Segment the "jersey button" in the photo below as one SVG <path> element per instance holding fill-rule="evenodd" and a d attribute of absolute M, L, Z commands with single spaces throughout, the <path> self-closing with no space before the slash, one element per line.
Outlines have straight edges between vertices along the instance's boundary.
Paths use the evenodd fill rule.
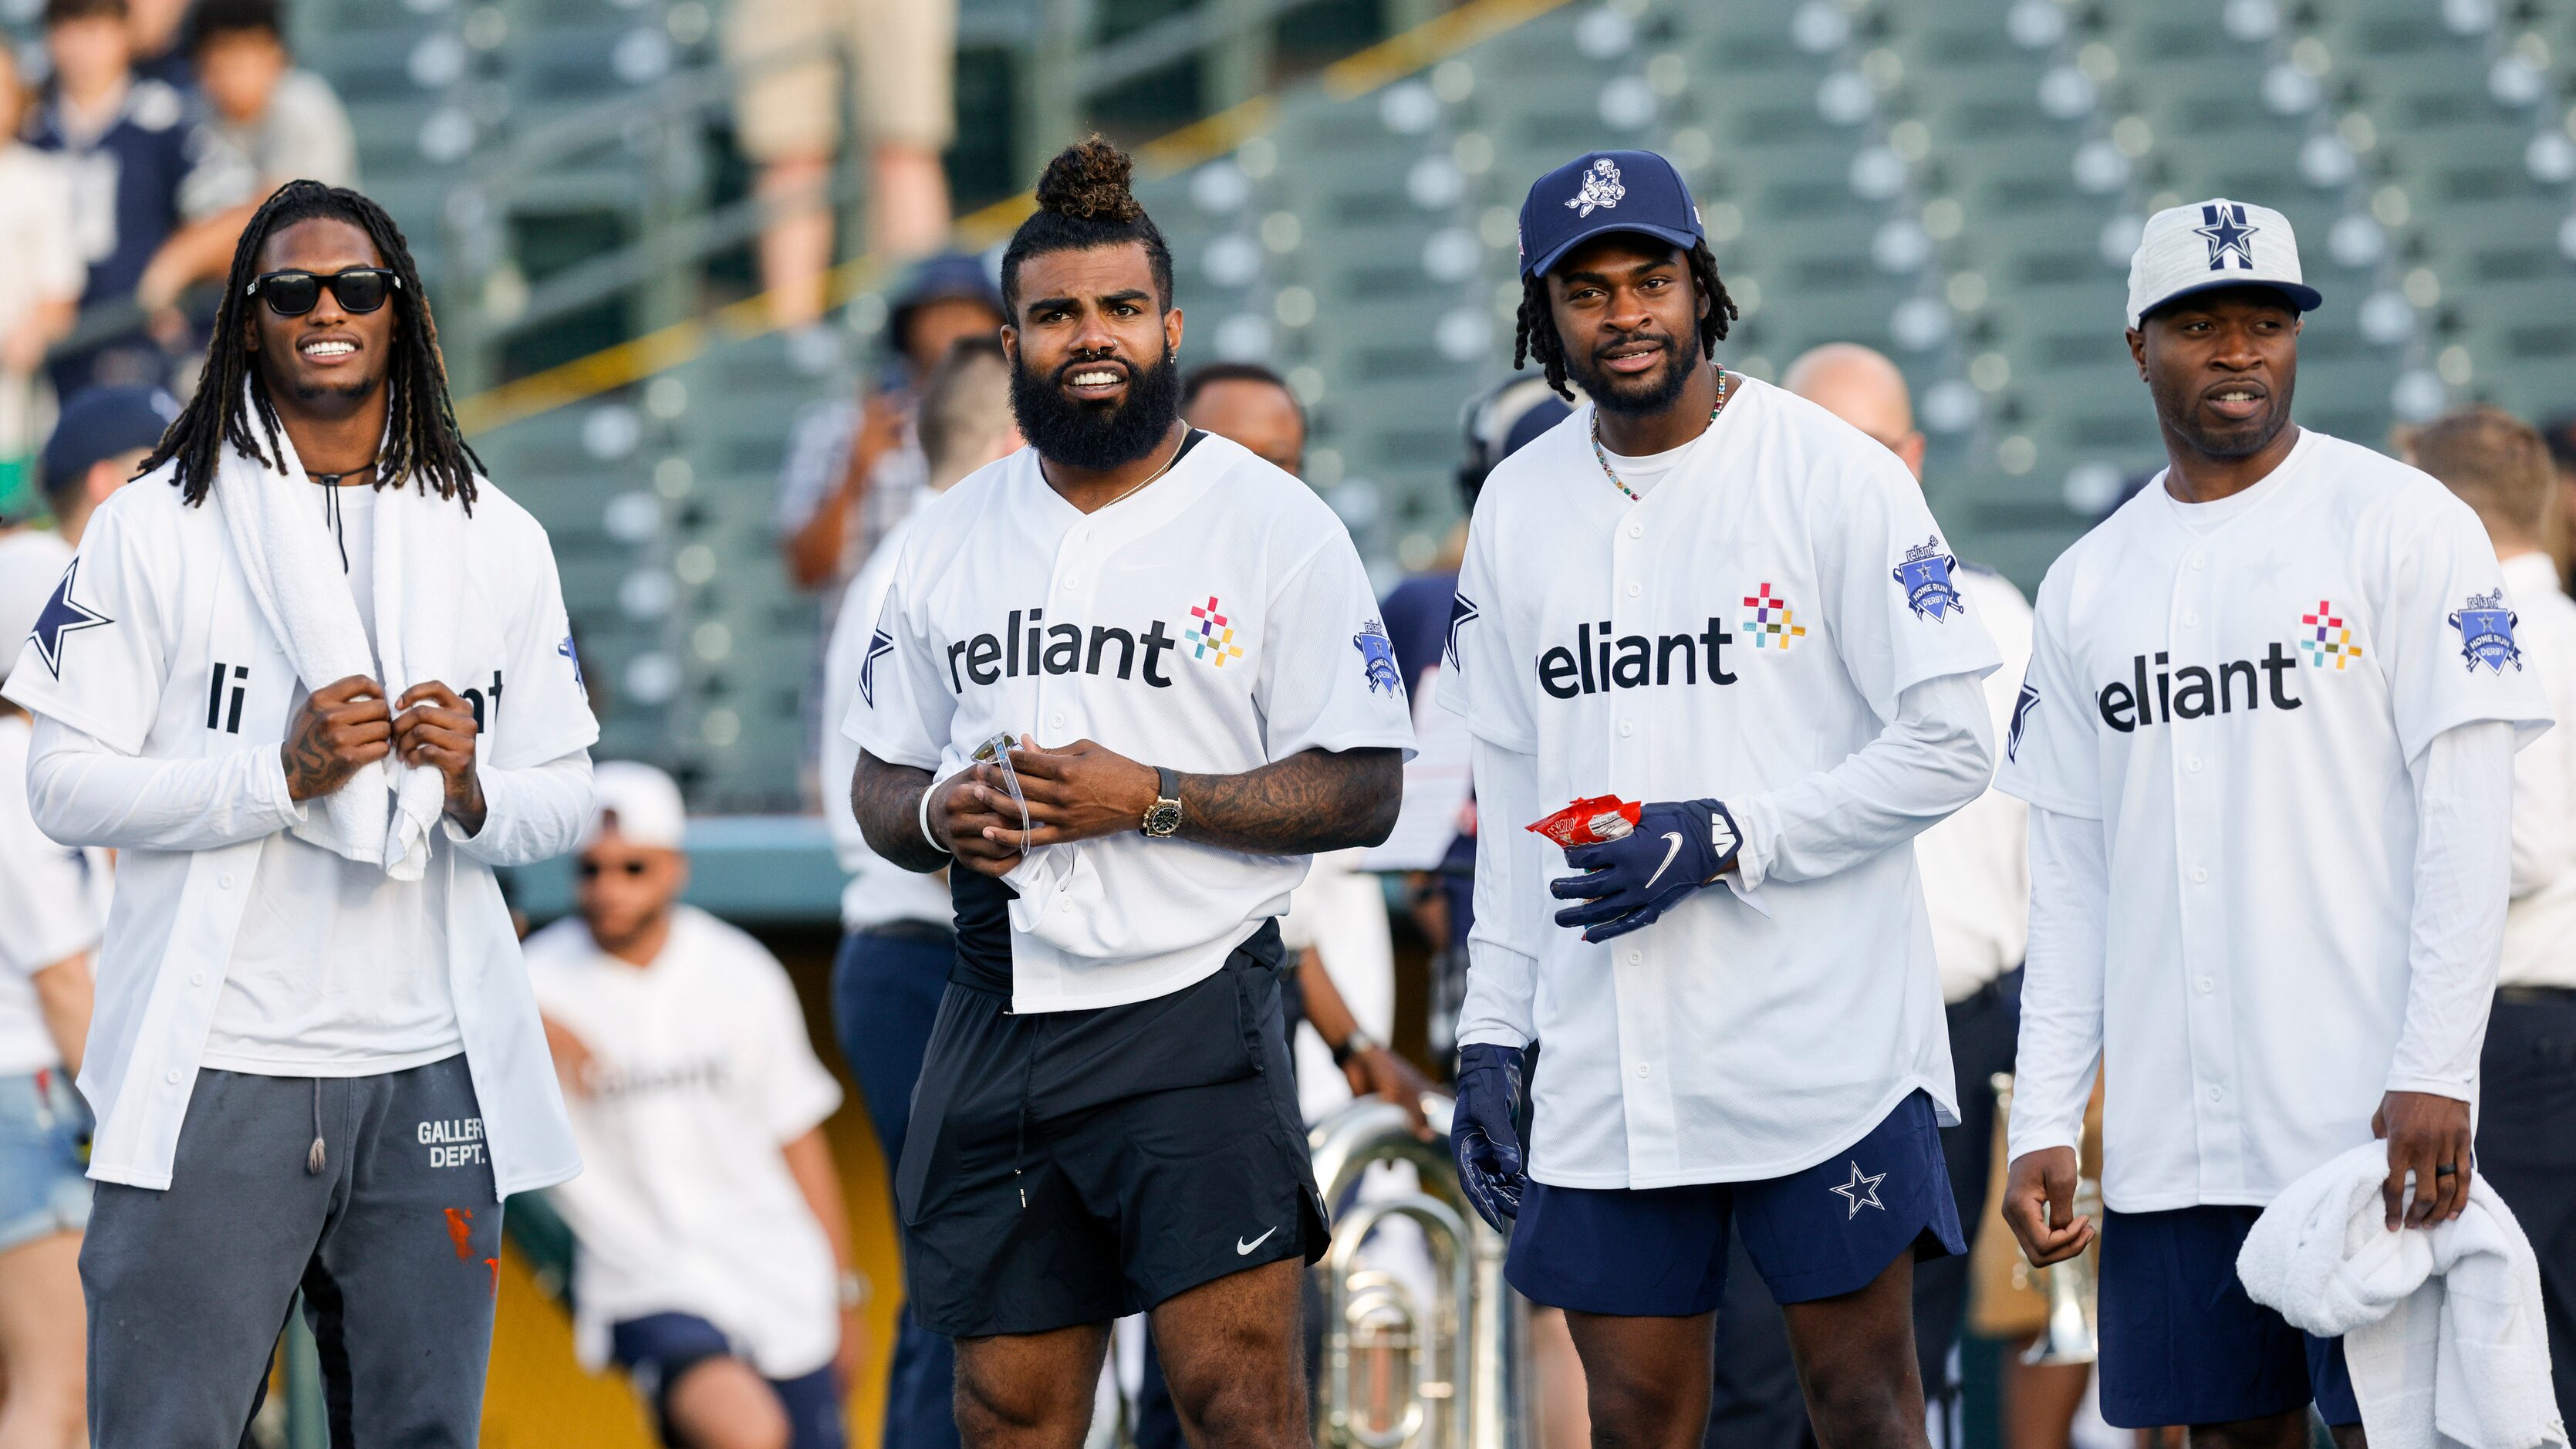
<path fill-rule="evenodd" d="M 2198 620 L 2196 611 L 2186 611 L 2183 617 L 2183 622 L 2186 627 L 2196 627 Z"/>
<path fill-rule="evenodd" d="M 2205 867 L 2195 866 L 2190 873 L 2193 883 L 2198 884 L 2207 883 L 2208 873 Z"/>
<path fill-rule="evenodd" d="M 1650 1065 L 1641 1062 L 1636 1067 L 1636 1075 L 1641 1079 L 1649 1078 L 1651 1071 Z"/>
<path fill-rule="evenodd" d="M 2205 557 L 2200 555 L 2194 555 L 2190 561 L 2191 567 L 2195 570 L 2202 570 L 2205 566 Z"/>
<path fill-rule="evenodd" d="M 2186 769 L 2193 774 L 2201 773 L 2203 769 L 2203 759 L 2196 755 L 2188 758 Z"/>
<path fill-rule="evenodd" d="M 1633 965 L 1642 963 L 1642 952 L 1632 948 L 1627 954 L 1627 962 Z"/>
<path fill-rule="evenodd" d="M 1637 523 L 1631 523 L 1628 528 L 1628 536 L 1633 539 L 1642 537 L 1642 525 Z"/>
<path fill-rule="evenodd" d="M 1060 728 L 1064 725 L 1064 717 L 1060 712 L 1051 716 L 1051 724 L 1053 727 Z M 2197 768 L 2196 762 L 2194 768 Z"/>
<path fill-rule="evenodd" d="M 2210 977 L 2204 976 L 2198 979 L 2197 985 L 2200 992 L 2205 995 L 2210 994 L 2214 988 L 2214 980 Z"/>
<path fill-rule="evenodd" d="M 1623 721 L 1619 723 L 1618 732 L 1622 738 L 1633 736 L 1633 722 Z"/>
<path fill-rule="evenodd" d="M 165 1072 L 165 1084 L 176 1085 L 180 1079 L 180 1073 L 175 1070 Z"/>
<path fill-rule="evenodd" d="M 2212 1084 L 2207 1089 L 2207 1097 L 2213 1102 L 2221 1101 L 2222 1096 L 2222 1090 L 2218 1085 Z"/>
<path fill-rule="evenodd" d="M 1631 581 L 1627 586 L 1626 592 L 1629 597 L 1638 597 L 1641 592 L 1641 583 Z"/>
<path fill-rule="evenodd" d="M 233 888 L 234 878 L 230 873 L 219 875 L 218 882 L 219 888 L 227 890 Z"/>
<path fill-rule="evenodd" d="M 201 971 L 190 974 L 190 982 L 191 986 L 202 986 L 205 981 L 205 973 Z"/>
<path fill-rule="evenodd" d="M 1079 586 L 1079 582 L 1078 578 L 1068 578 L 1065 582 L 1065 592 L 1071 593 L 1077 591 Z"/>

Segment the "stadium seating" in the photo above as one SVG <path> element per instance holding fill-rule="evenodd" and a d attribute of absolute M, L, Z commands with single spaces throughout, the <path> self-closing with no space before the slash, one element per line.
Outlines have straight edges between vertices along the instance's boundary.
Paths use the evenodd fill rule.
<path fill-rule="evenodd" d="M 1907 370 L 1932 442 L 1929 488 L 1958 548 L 2033 587 L 2055 553 L 2161 455 L 2150 411 L 2120 338 L 2126 255 L 2150 209 L 2219 192 L 2276 206 L 2298 226 L 2309 276 L 2328 296 L 2304 340 L 2300 416 L 2329 431 L 2384 446 L 2394 425 L 2478 397 L 2536 416 L 2566 407 L 2576 325 L 2568 57 L 2576 52 L 2575 0 L 1728 0 L 1576 0 L 1395 75 L 1350 62 L 1281 93 L 1264 129 L 1228 152 L 1153 173 L 1141 192 L 1174 246 L 1190 359 L 1256 356 L 1288 373 L 1316 416 L 1309 479 L 1347 520 L 1382 584 L 1435 557 L 1459 513 L 1450 482 L 1461 401 L 1509 369 L 1516 297 L 1513 216 L 1529 178 L 1588 146 L 1651 146 L 1679 159 L 1696 186 L 1741 320 L 1721 356 L 1767 378 L 1808 345 L 1846 337 L 1881 346 Z M 778 337 L 713 335 L 667 371 L 485 433 L 477 442 L 496 473 L 553 531 L 588 659 L 613 698 L 606 749 L 674 766 L 705 809 L 792 809 L 801 799 L 815 611 L 782 580 L 768 521 L 788 425 L 799 405 L 849 389 L 884 307 L 865 296 L 851 310 L 845 364 L 807 371 Z M 518 275 L 493 276 L 496 258 L 603 252 L 639 234 L 649 207 L 717 207 L 741 185 L 718 119 L 638 185 L 636 158 L 671 140 L 635 102 L 703 79 L 723 17 L 701 0 L 300 0 L 301 49 L 351 99 L 371 187 L 404 217 L 460 338 L 503 322 Z M 497 354 L 514 371 L 693 313 L 696 296 L 578 312 Z M 606 113 L 624 120 L 493 190 L 482 168 L 549 123 L 590 124 Z M 968 22 L 1033 28 L 1038 0 L 969 0 Z M 462 315 L 498 297 L 490 323 Z"/>

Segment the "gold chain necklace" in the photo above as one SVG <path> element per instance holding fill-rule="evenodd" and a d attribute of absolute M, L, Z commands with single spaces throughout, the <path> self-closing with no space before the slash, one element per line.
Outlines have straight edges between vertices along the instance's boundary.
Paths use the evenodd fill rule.
<path fill-rule="evenodd" d="M 1599 429 L 1599 416 L 1597 408 L 1591 426 L 1591 444 L 1597 460 L 1605 475 L 1613 485 L 1632 502 L 1641 501 L 1642 496 L 1628 487 L 1613 470 L 1601 441 Z M 1729 374 L 1721 367 L 1717 372 L 1717 389 L 1716 400 L 1709 417 L 1709 423 L 1713 424 L 1726 405 L 1730 387 Z"/>
<path fill-rule="evenodd" d="M 1161 477 L 1177 464 L 1188 443 L 1190 430 L 1185 427 L 1183 437 L 1176 445 L 1173 455 L 1155 472 L 1088 512 L 1102 511 L 1138 491 Z M 1041 471 L 1044 478 L 1044 466 L 1041 458 Z"/>

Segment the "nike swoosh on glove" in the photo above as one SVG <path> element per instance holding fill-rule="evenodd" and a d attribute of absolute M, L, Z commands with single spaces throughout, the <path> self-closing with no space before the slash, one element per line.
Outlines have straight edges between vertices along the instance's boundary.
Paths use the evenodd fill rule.
<path fill-rule="evenodd" d="M 1523 1179 L 1523 1159 L 1515 1122 L 1520 1101 L 1526 1051 L 1490 1043 L 1460 1047 L 1451 1143 L 1463 1189 L 1478 1214 L 1496 1231 L 1508 1233 L 1507 1221 L 1518 1216 Z"/>
<path fill-rule="evenodd" d="M 1597 943 L 1650 925 L 1684 897 L 1710 883 L 1735 861 L 1741 847 L 1741 835 L 1726 805 L 1713 799 L 1644 804 L 1635 831 L 1617 840 L 1571 848 L 1565 852 L 1568 863 L 1587 874 L 1556 879 L 1549 886 L 1554 897 L 1585 902 L 1556 912 L 1554 919 L 1561 927 L 1582 928 L 1584 941 Z"/>

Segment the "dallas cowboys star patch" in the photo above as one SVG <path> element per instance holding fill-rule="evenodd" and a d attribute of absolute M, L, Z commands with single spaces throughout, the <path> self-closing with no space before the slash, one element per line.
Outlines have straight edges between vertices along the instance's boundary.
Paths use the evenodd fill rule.
<path fill-rule="evenodd" d="M 1460 665 L 1459 636 L 1461 628 L 1479 617 L 1477 606 L 1463 594 L 1454 595 L 1446 634 L 1445 655 L 1447 663 L 1453 668 Z"/>
<path fill-rule="evenodd" d="M 2236 258 L 2240 270 L 2254 270 L 2251 240 L 2262 228 L 2249 224 L 2244 206 L 2239 203 L 2202 205 L 2203 225 L 2192 230 L 2208 241 L 2208 270 L 2222 271 L 2231 255 Z"/>
<path fill-rule="evenodd" d="M 67 634 L 114 623 L 113 619 L 75 601 L 72 596 L 80 560 L 75 558 L 37 620 L 31 634 L 39 656 L 56 679 L 60 679 L 63 636 Z"/>
<path fill-rule="evenodd" d="M 1885 1211 L 1884 1205 L 1877 1196 L 1878 1185 L 1889 1175 L 1884 1172 L 1874 1175 L 1865 1174 L 1854 1160 L 1850 1165 L 1851 1178 L 1846 1184 L 1830 1186 L 1828 1190 L 1844 1197 L 1850 1205 L 1847 1220 L 1855 1218 L 1863 1206 Z"/>

